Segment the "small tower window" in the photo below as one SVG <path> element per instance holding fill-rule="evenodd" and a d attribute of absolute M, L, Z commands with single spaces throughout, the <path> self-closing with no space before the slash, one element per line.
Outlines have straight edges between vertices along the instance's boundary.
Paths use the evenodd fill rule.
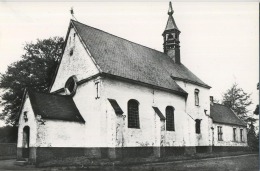
<path fill-rule="evenodd" d="M 128 101 L 128 128 L 140 128 L 139 119 L 139 102 L 135 100 L 132 99 Z"/>
<path fill-rule="evenodd" d="M 201 119 L 196 119 L 195 122 L 195 130 L 197 134 L 200 134 L 201 132 Z"/>
<path fill-rule="evenodd" d="M 168 36 L 168 40 L 173 39 L 174 38 L 172 34 L 169 34 Z"/>
<path fill-rule="evenodd" d="M 166 130 L 169 131 L 175 131 L 174 118 L 174 108 L 171 106 L 167 106 L 166 109 Z"/>
<path fill-rule="evenodd" d="M 195 89 L 195 105 L 198 106 L 199 106 L 199 90 L 197 89 Z"/>

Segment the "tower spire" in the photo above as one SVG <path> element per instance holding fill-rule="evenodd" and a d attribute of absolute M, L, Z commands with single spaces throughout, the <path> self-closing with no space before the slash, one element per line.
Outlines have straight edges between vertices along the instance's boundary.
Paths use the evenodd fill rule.
<path fill-rule="evenodd" d="M 180 55 L 179 36 L 180 32 L 177 26 L 173 17 L 173 13 L 174 13 L 171 2 L 169 2 L 169 4 L 168 15 L 169 15 L 167 23 L 165 29 L 163 33 L 164 43 L 163 42 L 164 53 L 171 57 L 174 62 L 176 63 L 180 63 Z"/>

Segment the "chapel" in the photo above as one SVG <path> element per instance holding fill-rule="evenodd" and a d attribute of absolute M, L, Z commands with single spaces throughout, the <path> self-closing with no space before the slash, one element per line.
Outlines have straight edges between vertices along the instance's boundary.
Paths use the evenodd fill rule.
<path fill-rule="evenodd" d="M 246 124 L 237 117 L 232 110 L 223 105 L 213 103 L 213 96 L 210 100 L 210 86 L 199 78 L 182 63 L 181 56 L 180 40 L 181 32 L 177 25 L 173 16 L 174 12 L 170 2 L 168 13 L 168 20 L 162 33 L 163 47 L 161 52 L 114 35 L 74 20 L 70 21 L 65 41 L 62 58 L 56 71 L 49 93 L 36 92 L 29 89 L 25 89 L 19 116 L 19 122 L 17 152 L 17 159 L 27 158 L 33 163 L 39 163 L 56 158 L 85 156 L 89 158 L 106 158 L 115 159 L 137 157 L 162 157 L 174 155 L 192 154 L 200 152 L 209 152 L 242 149 L 247 146 L 246 131 Z"/>

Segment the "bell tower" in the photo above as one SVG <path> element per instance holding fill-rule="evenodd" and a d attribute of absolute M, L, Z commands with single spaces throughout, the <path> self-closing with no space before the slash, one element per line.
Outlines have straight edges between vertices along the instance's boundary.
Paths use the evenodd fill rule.
<path fill-rule="evenodd" d="M 163 33 L 164 43 L 163 42 L 164 53 L 168 55 L 174 62 L 179 64 L 181 63 L 180 56 L 179 36 L 180 32 L 176 24 L 172 15 L 173 15 L 174 11 L 173 11 L 171 2 L 169 2 L 169 6 L 168 15 L 169 15 L 166 27 Z"/>

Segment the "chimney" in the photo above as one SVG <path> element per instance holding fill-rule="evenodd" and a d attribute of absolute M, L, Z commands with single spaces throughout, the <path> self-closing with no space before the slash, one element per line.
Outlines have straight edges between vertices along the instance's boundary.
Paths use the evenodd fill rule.
<path fill-rule="evenodd" d="M 214 101 L 213 103 L 214 99 L 213 96 L 210 96 L 210 105 L 213 105 Z"/>

